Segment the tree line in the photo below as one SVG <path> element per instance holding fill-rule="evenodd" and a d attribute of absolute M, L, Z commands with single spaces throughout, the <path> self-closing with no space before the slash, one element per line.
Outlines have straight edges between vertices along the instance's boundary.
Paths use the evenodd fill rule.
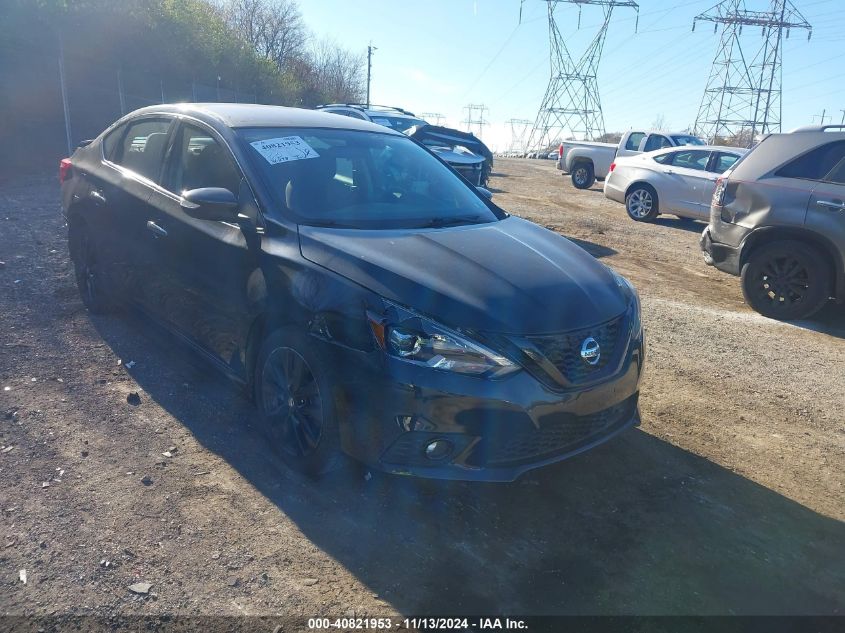
<path fill-rule="evenodd" d="M 362 100 L 365 93 L 364 54 L 348 50 L 316 34 L 305 24 L 297 0 L 0 0 L 0 140 L 18 145 L 25 135 L 34 154 L 48 147 L 53 154 L 55 139 L 64 140 L 64 119 L 58 59 L 64 59 L 64 80 L 73 122 L 74 143 L 102 129 L 125 110 L 162 100 L 218 100 L 224 87 L 222 100 L 249 100 L 264 103 L 306 107 L 328 102 Z M 217 87 L 198 96 L 193 86 Z"/>

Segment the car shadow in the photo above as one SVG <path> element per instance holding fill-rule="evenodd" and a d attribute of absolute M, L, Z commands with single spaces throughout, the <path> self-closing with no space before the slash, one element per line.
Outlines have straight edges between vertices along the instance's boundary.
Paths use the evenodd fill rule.
<path fill-rule="evenodd" d="M 117 356 L 139 361 L 130 373 L 147 394 L 191 432 L 202 445 L 228 462 L 243 478 L 295 524 L 304 536 L 400 613 L 511 614 L 831 614 L 845 607 L 845 569 L 841 564 L 845 543 L 845 526 L 729 470 L 641 430 L 632 430 L 586 454 L 529 474 L 513 484 L 433 482 L 380 475 L 365 477 L 362 469 L 348 468 L 315 482 L 288 475 L 250 423 L 255 413 L 236 387 L 208 369 L 167 335 L 129 318 L 95 319 L 95 327 Z M 173 387 L 188 382 L 190 394 Z"/>
<path fill-rule="evenodd" d="M 704 229 L 706 225 L 706 222 L 685 218 L 669 217 L 665 216 L 661 216 L 654 219 L 652 223 L 656 225 L 700 234 Z"/>
<path fill-rule="evenodd" d="M 789 324 L 799 328 L 813 331 L 825 334 L 841 339 L 845 339 L 845 306 L 834 302 L 830 301 L 825 307 L 809 319 L 788 322 Z"/>
<path fill-rule="evenodd" d="M 564 237 L 582 248 L 598 259 L 611 256 L 617 254 L 617 251 L 606 246 L 589 241 L 564 235 Z"/>

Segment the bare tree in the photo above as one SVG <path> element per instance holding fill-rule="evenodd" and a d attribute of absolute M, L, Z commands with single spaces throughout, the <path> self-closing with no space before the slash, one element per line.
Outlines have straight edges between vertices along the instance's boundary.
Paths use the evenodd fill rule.
<path fill-rule="evenodd" d="M 322 101 L 358 102 L 362 100 L 364 83 L 363 74 L 364 63 L 363 54 L 357 55 L 341 47 L 331 39 L 324 39 L 317 42 L 312 49 L 310 57 L 313 70 L 313 86 Z"/>
<path fill-rule="evenodd" d="M 295 0 L 228 0 L 223 9 L 223 14 L 229 26 L 261 56 L 271 61 L 281 70 L 285 69 L 294 59 L 298 59 L 305 54 L 305 46 L 308 36 L 299 8 Z"/>
<path fill-rule="evenodd" d="M 667 126 L 666 116 L 662 113 L 657 115 L 651 125 L 652 129 L 657 130 L 665 130 Z"/>

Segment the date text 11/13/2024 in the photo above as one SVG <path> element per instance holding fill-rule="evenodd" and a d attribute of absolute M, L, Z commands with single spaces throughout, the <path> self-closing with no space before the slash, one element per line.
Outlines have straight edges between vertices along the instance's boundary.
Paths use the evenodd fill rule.
<path fill-rule="evenodd" d="M 309 618 L 308 623 L 309 630 L 331 630 L 335 629 L 348 630 L 389 630 L 395 628 L 401 628 L 413 630 L 452 630 L 461 631 L 469 629 L 478 630 L 527 630 L 527 625 L 525 621 L 518 619 L 493 617 L 476 619 L 462 618 L 420 617 L 422 618 L 406 618 L 399 620 L 388 618 Z"/>

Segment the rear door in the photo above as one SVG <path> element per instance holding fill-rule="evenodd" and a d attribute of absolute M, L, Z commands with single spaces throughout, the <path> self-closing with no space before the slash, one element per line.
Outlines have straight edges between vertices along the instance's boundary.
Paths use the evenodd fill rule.
<path fill-rule="evenodd" d="M 845 248 L 845 155 L 843 155 L 837 165 L 826 174 L 818 184 L 811 195 L 806 217 L 806 226 L 830 240 L 842 253 Z M 845 144 L 836 149 L 836 155 L 845 153 Z M 841 258 L 838 265 L 843 273 L 843 262 Z"/>
<path fill-rule="evenodd" d="M 249 320 L 249 303 L 246 295 L 247 279 L 257 267 L 258 235 L 254 229 L 245 232 L 237 223 L 199 219 L 189 216 L 181 206 L 181 193 L 192 189 L 218 187 L 230 190 L 241 200 L 241 212 L 250 218 L 249 224 L 254 227 L 260 220 L 254 198 L 227 144 L 214 130 L 194 120 L 183 120 L 176 129 L 161 188 L 151 195 L 149 220 L 162 229 L 159 234 L 150 233 L 146 239 L 162 262 L 160 274 L 155 284 L 157 314 L 175 329 L 209 352 L 237 375 L 242 375 L 239 357 Z"/>
<path fill-rule="evenodd" d="M 666 184 L 665 191 L 658 191 L 661 208 L 688 217 L 704 219 L 709 218 L 709 196 L 706 207 L 704 201 L 705 195 L 708 190 L 712 193 L 712 186 L 715 181 L 715 175 L 706 171 L 710 158 L 711 152 L 706 150 L 689 150 L 685 149 L 674 153 L 665 166 Z"/>
<path fill-rule="evenodd" d="M 155 258 L 144 247 L 146 205 L 160 175 L 165 151 L 174 119 L 167 116 L 150 116 L 131 120 L 115 133 L 105 137 L 103 166 L 90 181 L 90 197 L 98 209 L 103 209 L 98 215 L 100 233 L 103 237 L 102 251 L 111 263 L 118 282 L 129 300 L 144 304 L 148 302 L 146 282 L 154 272 Z"/>

